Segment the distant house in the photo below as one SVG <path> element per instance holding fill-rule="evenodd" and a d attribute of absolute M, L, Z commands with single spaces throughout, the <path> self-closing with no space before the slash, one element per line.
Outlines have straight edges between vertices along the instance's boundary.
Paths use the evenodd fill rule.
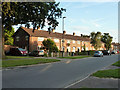
<path fill-rule="evenodd" d="M 33 33 L 33 29 L 29 29 L 24 27 L 20 27 L 14 34 L 13 36 L 14 38 L 14 45 L 19 47 L 24 48 L 29 51 L 38 50 L 42 47 L 43 47 L 42 41 L 47 39 L 49 38 L 53 40 L 56 44 L 56 45 L 60 51 L 64 51 L 63 50 L 66 52 L 74 52 L 78 51 L 80 52 L 85 49 L 82 47 L 85 45 L 86 50 L 95 50 L 93 46 L 90 43 L 90 39 L 91 38 L 87 37 L 76 36 L 74 32 L 73 35 L 69 34 L 66 34 L 66 31 L 63 31 L 63 33 L 54 32 L 54 31 L 53 29 L 51 33 L 48 32 L 48 31 L 37 29 L 36 28 L 34 32 Z M 102 45 L 102 48 L 104 48 L 104 45 Z"/>
<path fill-rule="evenodd" d="M 120 51 L 120 43 L 117 43 L 113 42 L 112 45 L 112 50 Z"/>

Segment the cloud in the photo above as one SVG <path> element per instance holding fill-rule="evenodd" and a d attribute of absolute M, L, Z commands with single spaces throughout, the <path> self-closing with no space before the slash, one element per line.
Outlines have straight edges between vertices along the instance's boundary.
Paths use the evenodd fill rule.
<path fill-rule="evenodd" d="M 80 20 L 83 24 L 87 24 L 93 27 L 100 28 L 103 26 L 100 24 L 99 23 L 100 21 L 104 19 L 105 18 L 97 18 L 99 19 L 94 19 L 90 20 L 80 19 Z"/>

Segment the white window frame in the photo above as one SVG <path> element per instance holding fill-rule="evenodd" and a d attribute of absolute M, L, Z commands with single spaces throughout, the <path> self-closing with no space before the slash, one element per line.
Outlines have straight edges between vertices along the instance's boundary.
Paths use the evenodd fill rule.
<path fill-rule="evenodd" d="M 53 40 L 57 43 L 59 42 L 59 39 L 58 40 L 57 38 Z"/>
<path fill-rule="evenodd" d="M 67 47 L 69 53 L 71 50 L 71 48 L 69 47 Z"/>
<path fill-rule="evenodd" d="M 74 46 L 72 51 L 75 52 L 76 46 L 75 48 Z"/>
<path fill-rule="evenodd" d="M 37 46 L 37 50 L 39 50 L 40 50 L 41 46 Z M 40 49 L 38 49 L 38 48 L 39 48 Z"/>
<path fill-rule="evenodd" d="M 67 43 L 70 43 L 70 40 L 67 40 Z"/>
<path fill-rule="evenodd" d="M 28 37 L 30 36 L 25 36 L 25 38 L 28 42 Z"/>
<path fill-rule="evenodd" d="M 80 41 L 77 41 L 77 44 L 80 44 Z"/>
<path fill-rule="evenodd" d="M 16 41 L 19 41 L 19 38 L 21 37 L 17 36 L 16 37 Z"/>
<path fill-rule="evenodd" d="M 86 48 L 87 52 L 89 50 L 87 46 Z"/>
<path fill-rule="evenodd" d="M 75 43 L 75 40 L 73 40 L 73 43 Z"/>
<path fill-rule="evenodd" d="M 38 37 L 38 41 L 44 41 L 44 37 Z"/>
<path fill-rule="evenodd" d="M 79 53 L 80 51 L 80 47 L 77 47 L 77 52 L 79 48 Z"/>

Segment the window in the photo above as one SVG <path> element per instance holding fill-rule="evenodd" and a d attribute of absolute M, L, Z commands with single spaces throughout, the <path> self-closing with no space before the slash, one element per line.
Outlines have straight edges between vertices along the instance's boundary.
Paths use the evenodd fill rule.
<path fill-rule="evenodd" d="M 28 41 L 29 36 L 25 36 L 25 39 Z"/>
<path fill-rule="evenodd" d="M 16 39 L 16 41 L 19 41 L 19 36 L 17 36 Z"/>
<path fill-rule="evenodd" d="M 44 37 L 38 37 L 38 41 L 43 41 L 44 39 Z"/>
<path fill-rule="evenodd" d="M 75 52 L 75 47 L 73 47 L 73 52 Z"/>
<path fill-rule="evenodd" d="M 38 50 L 40 50 L 41 46 L 38 46 Z"/>
<path fill-rule="evenodd" d="M 59 39 L 54 39 L 55 42 L 59 42 Z"/>
<path fill-rule="evenodd" d="M 84 44 L 84 41 L 82 41 L 82 44 Z"/>
<path fill-rule="evenodd" d="M 80 52 L 80 47 L 77 47 L 77 51 Z"/>
<path fill-rule="evenodd" d="M 88 47 L 86 47 L 87 52 L 88 51 Z"/>
<path fill-rule="evenodd" d="M 59 46 L 56 47 L 59 49 Z"/>
<path fill-rule="evenodd" d="M 67 43 L 70 43 L 70 40 L 67 40 Z"/>
<path fill-rule="evenodd" d="M 92 48 L 91 49 L 92 51 Z"/>
<path fill-rule="evenodd" d="M 73 43 L 75 43 L 75 40 L 73 40 Z"/>
<path fill-rule="evenodd" d="M 68 52 L 70 52 L 70 47 L 67 47 Z"/>
<path fill-rule="evenodd" d="M 80 41 L 77 41 L 78 44 L 80 44 Z"/>
<path fill-rule="evenodd" d="M 65 49 L 65 47 L 62 47 L 62 51 L 66 50 Z"/>

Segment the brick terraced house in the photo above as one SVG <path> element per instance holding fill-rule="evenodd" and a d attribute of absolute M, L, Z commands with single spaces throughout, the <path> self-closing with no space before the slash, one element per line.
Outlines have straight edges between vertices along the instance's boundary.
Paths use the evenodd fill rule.
<path fill-rule="evenodd" d="M 65 52 L 69 51 L 67 52 L 74 52 L 79 51 L 80 53 L 83 49 L 84 51 L 83 46 L 85 45 L 86 50 L 95 50 L 93 46 L 90 43 L 90 38 L 78 36 L 77 37 L 73 31 L 73 35 L 69 34 L 66 34 L 66 31 L 63 31 L 63 33 L 54 32 L 54 29 L 50 34 L 48 31 L 37 29 L 36 28 L 34 32 L 33 33 L 33 29 L 22 27 L 21 27 L 14 33 L 13 38 L 14 36 L 14 45 L 19 47 L 24 48 L 29 51 L 38 50 L 42 47 L 43 47 L 42 41 L 47 39 L 49 38 L 53 40 L 56 44 L 56 45 L 60 51 L 64 50 Z M 102 43 L 102 47 L 99 49 L 103 50 L 105 49 L 104 44 L 105 43 Z"/>

